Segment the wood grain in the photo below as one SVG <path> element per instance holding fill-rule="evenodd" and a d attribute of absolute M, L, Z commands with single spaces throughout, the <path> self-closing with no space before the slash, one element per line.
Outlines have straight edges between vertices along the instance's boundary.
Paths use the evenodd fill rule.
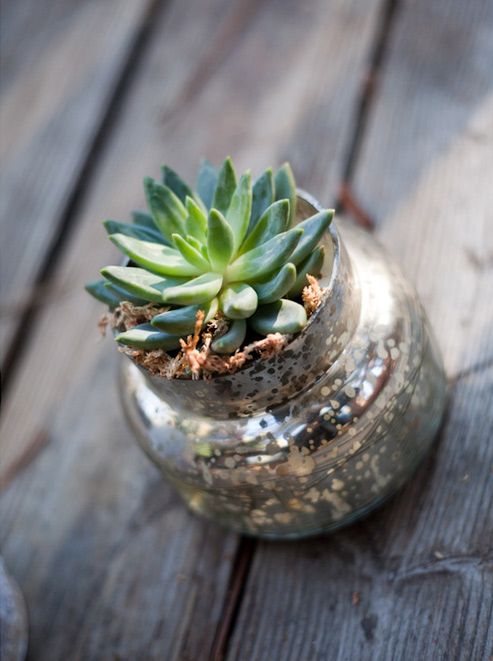
<path fill-rule="evenodd" d="M 229 651 L 228 659 L 272 659 L 272 650 L 285 661 L 324 659 L 489 659 L 493 646 L 493 558 L 491 554 L 493 494 L 491 431 L 493 427 L 493 372 L 491 368 L 493 341 L 491 201 L 493 118 L 492 96 L 493 15 L 491 3 L 403 2 L 398 7 L 365 134 L 353 184 L 357 199 L 378 225 L 377 233 L 416 283 L 442 345 L 451 382 L 449 416 L 432 458 L 420 469 L 408 487 L 385 508 L 350 529 L 320 540 L 293 544 L 261 544 L 257 551 Z"/>
<path fill-rule="evenodd" d="M 491 175 L 493 161 L 493 4 L 480 0 L 466 4 L 439 0 L 435 2 L 404 3 L 387 55 L 388 61 L 383 71 L 380 93 L 371 114 L 353 186 L 357 198 L 378 224 L 378 234 L 382 241 L 399 259 L 404 269 L 417 287 L 443 349 L 446 366 L 450 376 L 493 358 L 493 305 L 491 295 L 493 284 L 493 234 L 491 230 L 493 194 Z"/>
<path fill-rule="evenodd" d="M 2 168 L 0 195 L 0 229 L 2 233 L 2 258 L 0 262 L 1 299 L 0 304 L 0 357 L 2 365 L 22 314 L 31 299 L 31 290 L 42 268 L 52 243 L 57 240 L 66 207 L 75 188 L 106 110 L 152 1 L 113 0 L 84 2 L 52 0 L 2 3 L 2 31 L 0 40 L 2 60 L 0 119 L 2 134 L 0 149 Z"/>
<path fill-rule="evenodd" d="M 230 151 L 240 167 L 253 166 L 256 170 L 289 156 L 304 183 L 317 171 L 316 186 L 335 197 L 347 137 L 350 133 L 353 103 L 378 15 L 379 3 L 337 2 L 263 2 L 200 0 L 187 3 L 172 1 L 153 32 L 137 76 L 96 170 L 91 174 L 91 186 L 52 281 L 48 295 L 5 402 L 2 435 L 3 471 L 14 465 L 23 467 L 3 494 L 0 518 L 5 559 L 25 591 L 31 615 L 31 654 L 36 658 L 207 659 L 222 611 L 219 605 L 226 594 L 236 538 L 192 518 L 132 443 L 115 401 L 112 342 L 101 347 L 95 327 L 101 307 L 82 291 L 82 282 L 94 277 L 100 267 L 117 259 L 99 223 L 103 215 L 125 218 L 131 208 L 142 205 L 141 178 L 146 174 L 158 174 L 158 166 L 165 160 L 189 176 L 202 154 L 217 160 Z M 31 464 L 19 461 L 40 436 L 47 442 Z M 333 91 L 343 79 L 346 85 L 337 96 Z M 191 86 L 199 70 L 201 84 Z"/>
<path fill-rule="evenodd" d="M 4 554 L 16 574 L 20 575 L 29 606 L 31 639 L 29 648 L 34 658 L 64 659 L 113 658 L 196 658 L 210 645 L 222 608 L 223 586 L 227 579 L 236 542 L 234 537 L 191 517 L 172 490 L 164 487 L 162 478 L 139 450 L 122 417 L 115 387 L 116 358 L 109 340 L 96 351 L 90 367 L 72 388 L 62 407 L 49 424 L 49 444 L 39 458 L 35 472 L 27 470 L 19 476 L 16 486 L 3 496 L 1 524 Z"/>

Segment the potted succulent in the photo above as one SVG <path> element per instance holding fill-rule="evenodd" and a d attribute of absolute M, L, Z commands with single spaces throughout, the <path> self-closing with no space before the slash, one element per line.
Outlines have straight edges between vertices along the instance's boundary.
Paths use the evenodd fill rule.
<path fill-rule="evenodd" d="M 168 166 L 162 168 L 162 182 L 144 179 L 149 212 L 134 212 L 132 223 L 104 222 L 111 240 L 126 256 L 126 264 L 102 268 L 103 279 L 87 286 L 88 291 L 110 307 L 104 323 L 110 323 L 121 351 L 130 359 L 122 362 L 120 383 L 125 411 L 145 451 L 179 491 L 192 509 L 240 532 L 272 538 L 299 537 L 335 529 L 367 513 L 395 492 L 408 478 L 429 447 L 441 419 L 445 398 L 445 384 L 440 355 L 417 297 L 394 264 L 370 236 L 355 228 L 345 229 L 343 242 L 332 221 L 334 213 L 297 188 L 288 163 L 274 173 L 268 169 L 252 184 L 249 171 L 238 179 L 231 159 L 227 158 L 219 170 L 206 161 L 201 165 L 195 192 Z"/>

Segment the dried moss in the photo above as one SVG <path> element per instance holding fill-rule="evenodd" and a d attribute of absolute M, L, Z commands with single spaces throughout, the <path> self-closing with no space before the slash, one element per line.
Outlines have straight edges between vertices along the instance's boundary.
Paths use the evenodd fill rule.
<path fill-rule="evenodd" d="M 240 369 L 246 362 L 256 358 L 262 360 L 270 358 L 283 350 L 292 337 L 278 333 L 268 335 L 264 338 L 251 342 L 230 355 L 219 355 L 212 352 L 211 345 L 213 339 L 226 333 L 230 325 L 224 317 L 219 316 L 204 325 L 204 313 L 199 309 L 193 334 L 180 341 L 181 347 L 176 355 L 171 355 L 162 349 L 152 350 L 134 349 L 120 346 L 119 350 L 153 375 L 171 379 L 185 376 L 193 379 L 210 378 L 214 375 L 233 373 Z M 139 324 L 148 322 L 158 313 L 169 309 L 153 304 L 138 306 L 124 300 L 111 314 L 104 315 L 99 322 L 100 331 L 104 334 L 108 326 L 117 331 L 127 330 Z M 318 280 L 310 275 L 306 275 L 309 283 L 303 290 L 302 300 L 309 318 L 321 303 L 324 291 L 320 286 Z"/>
<path fill-rule="evenodd" d="M 310 317 L 319 306 L 321 302 L 323 294 L 323 291 L 319 284 L 318 280 L 310 274 L 307 274 L 307 279 L 309 283 L 303 290 L 302 295 L 302 299 L 308 317 Z"/>

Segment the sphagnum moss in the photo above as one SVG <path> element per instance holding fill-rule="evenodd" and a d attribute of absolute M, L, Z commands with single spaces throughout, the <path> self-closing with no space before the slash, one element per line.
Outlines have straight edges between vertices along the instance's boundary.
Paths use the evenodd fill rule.
<path fill-rule="evenodd" d="M 252 184 L 250 172 L 246 172 L 238 180 L 231 159 L 227 158 L 218 171 L 208 160 L 201 165 L 195 192 L 168 166 L 162 167 L 162 183 L 146 177 L 144 184 L 149 212 L 134 212 L 131 224 L 109 220 L 104 223 L 110 239 L 131 261 L 132 266 L 108 266 L 102 269 L 103 278 L 85 287 L 91 294 L 115 310 L 124 300 L 136 305 L 152 304 L 167 310 L 157 312 L 148 323 L 138 325 L 116 335 L 116 341 L 125 346 L 146 350 L 162 349 L 168 351 L 180 348 L 180 339 L 194 331 L 198 311 L 203 310 L 205 324 L 220 315 L 230 324 L 226 333 L 214 339 L 211 346 L 214 353 L 231 354 L 243 345 L 248 328 L 263 336 L 273 333 L 290 334 L 299 332 L 308 322 L 304 306 L 296 301 L 307 284 L 307 275 L 318 276 L 324 259 L 324 249 L 319 243 L 333 217 L 333 210 L 323 210 L 293 227 L 296 208 L 296 186 L 290 166 L 286 163 L 274 174 L 269 168 Z"/>

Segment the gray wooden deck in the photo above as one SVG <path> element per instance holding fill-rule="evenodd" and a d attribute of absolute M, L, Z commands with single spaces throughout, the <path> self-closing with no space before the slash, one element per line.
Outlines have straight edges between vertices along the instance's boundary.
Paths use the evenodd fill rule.
<path fill-rule="evenodd" d="M 30 619 L 29 659 L 233 660 L 292 661 L 375 659 L 488 660 L 493 651 L 493 4 L 488 0 L 172 0 L 28 0 L 1 4 L 2 171 L 0 344 L 4 384 L 0 473 L 0 538 L 4 559 L 25 593 Z M 95 327 L 101 308 L 82 291 L 82 284 L 116 256 L 99 223 L 103 217 L 126 217 L 130 208 L 142 206 L 141 180 L 166 161 L 189 177 L 202 155 L 217 160 L 230 152 L 240 167 L 259 168 L 290 159 L 300 184 L 326 203 L 339 204 L 339 223 L 359 222 L 372 227 L 418 288 L 442 347 L 450 385 L 448 413 L 433 453 L 406 488 L 379 512 L 338 534 L 298 543 L 265 543 L 238 538 L 192 516 L 137 447 L 122 418 L 115 388 L 116 352 L 109 341 L 100 341 Z"/>

